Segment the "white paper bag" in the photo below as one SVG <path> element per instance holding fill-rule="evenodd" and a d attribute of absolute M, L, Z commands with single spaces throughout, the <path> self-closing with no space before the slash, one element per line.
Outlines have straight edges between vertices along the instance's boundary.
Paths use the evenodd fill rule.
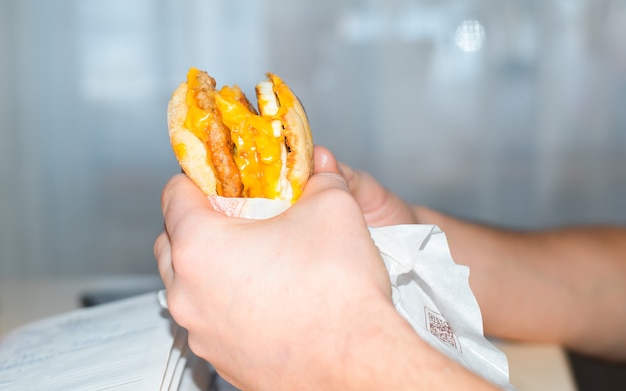
<path fill-rule="evenodd" d="M 454 360 L 493 383 L 505 389 L 513 390 L 508 374 L 508 364 L 506 356 L 484 337 L 480 309 L 469 286 L 469 267 L 455 264 L 450 254 L 445 234 L 435 225 L 398 225 L 370 229 L 373 239 L 380 251 L 390 276 L 394 304 L 399 313 L 408 320 L 418 334 L 428 343 Z"/>

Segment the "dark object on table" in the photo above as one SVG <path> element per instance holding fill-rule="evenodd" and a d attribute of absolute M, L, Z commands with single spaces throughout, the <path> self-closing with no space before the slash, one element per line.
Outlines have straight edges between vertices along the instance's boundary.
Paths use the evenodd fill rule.
<path fill-rule="evenodd" d="M 575 353 L 568 352 L 568 357 L 578 389 L 578 391 L 622 391 L 626 390 L 626 363 L 609 362 Z"/>

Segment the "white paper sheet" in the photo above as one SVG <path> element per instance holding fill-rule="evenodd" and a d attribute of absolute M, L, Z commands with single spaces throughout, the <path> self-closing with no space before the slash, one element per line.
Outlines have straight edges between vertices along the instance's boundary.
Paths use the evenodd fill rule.
<path fill-rule="evenodd" d="M 159 305 L 156 292 L 115 302 L 78 310 L 52 317 L 18 328 L 0 341 L 0 389 L 6 391 L 40 390 L 51 391 L 83 390 L 148 391 L 178 389 L 182 370 L 186 363 L 186 333 L 180 330 Z M 187 383 L 188 390 L 201 390 L 192 382 Z"/>

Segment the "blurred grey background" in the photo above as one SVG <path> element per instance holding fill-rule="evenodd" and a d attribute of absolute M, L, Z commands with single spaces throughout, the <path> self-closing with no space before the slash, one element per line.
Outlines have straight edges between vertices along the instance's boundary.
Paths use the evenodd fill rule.
<path fill-rule="evenodd" d="M 248 93 L 268 70 L 277 73 L 295 90 L 307 108 L 316 143 L 328 146 L 341 160 L 369 172 L 408 201 L 428 205 L 467 218 L 523 229 L 575 223 L 626 223 L 626 0 L 486 0 L 482 1 L 322 0 L 295 1 L 281 0 L 0 0 L 0 276 L 24 276 L 156 273 L 151 244 L 161 230 L 160 191 L 168 178 L 179 171 L 167 139 L 165 108 L 170 95 L 192 65 L 209 71 L 222 84 L 239 84 Z"/>

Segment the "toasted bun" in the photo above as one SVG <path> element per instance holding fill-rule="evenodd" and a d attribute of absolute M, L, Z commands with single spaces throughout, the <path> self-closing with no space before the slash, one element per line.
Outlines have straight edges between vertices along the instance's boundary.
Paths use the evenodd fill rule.
<path fill-rule="evenodd" d="M 275 75 L 268 73 L 268 80 L 260 82 L 256 87 L 259 114 L 254 110 L 238 88 L 225 87 L 220 91 L 214 91 L 215 81 L 205 73 L 192 68 L 186 80 L 175 90 L 169 103 L 167 113 L 170 141 L 177 160 L 188 177 L 207 195 L 274 198 L 295 201 L 300 195 L 313 169 L 313 142 L 306 114 L 299 100 L 282 80 Z M 195 77 L 202 77 L 205 84 L 201 100 L 206 107 L 208 99 L 210 109 L 194 107 L 199 104 L 194 95 L 197 88 Z M 218 130 L 226 132 L 217 139 L 204 133 Z M 242 185 L 231 185 L 226 183 L 231 181 Z M 197 118 L 203 118 L 199 126 Z M 243 158 L 248 164 L 241 164 Z M 224 163 L 226 168 L 219 168 Z"/>
<path fill-rule="evenodd" d="M 182 169 L 193 182 L 207 195 L 217 195 L 217 182 L 214 171 L 208 163 L 209 160 L 207 148 L 203 141 L 193 134 L 189 129 L 185 128 L 184 124 L 188 109 L 186 104 L 187 82 L 182 82 L 173 94 L 168 106 L 168 122 L 170 141 L 176 157 Z"/>

